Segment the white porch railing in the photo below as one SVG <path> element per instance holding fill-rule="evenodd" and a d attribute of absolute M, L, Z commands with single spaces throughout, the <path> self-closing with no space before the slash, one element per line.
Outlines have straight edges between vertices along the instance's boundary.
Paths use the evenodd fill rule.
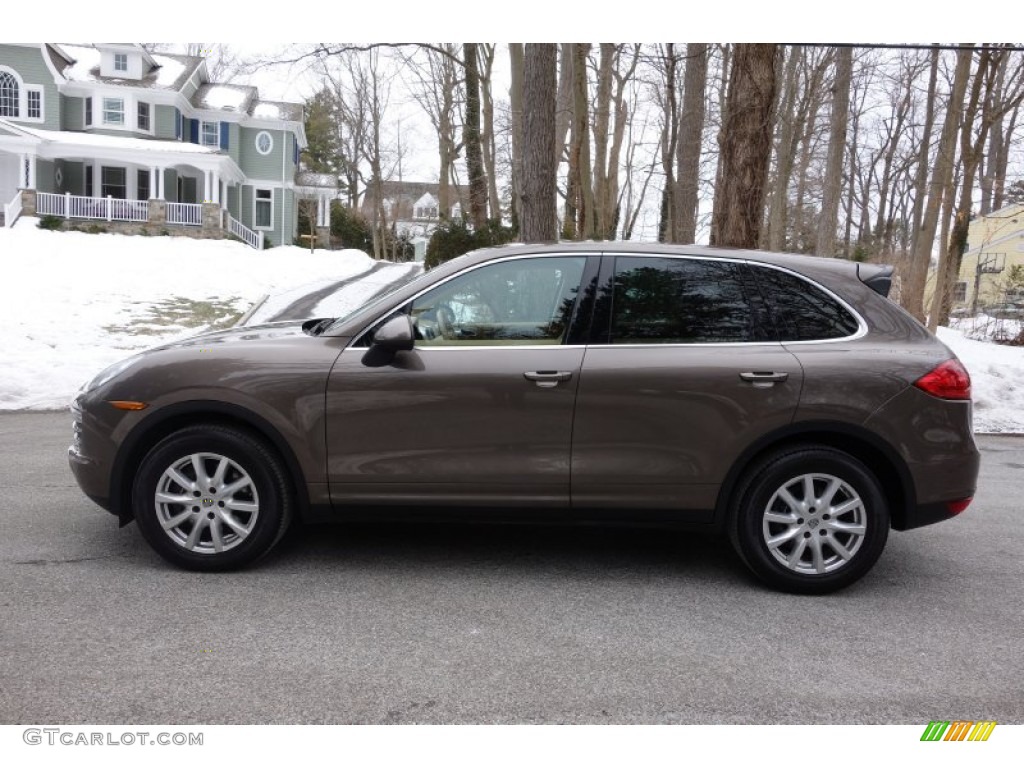
<path fill-rule="evenodd" d="M 251 247 L 258 250 L 263 250 L 264 235 L 263 231 L 255 232 L 233 218 L 230 214 L 226 214 L 227 222 L 227 228 L 230 233 L 242 240 Z"/>
<path fill-rule="evenodd" d="M 149 221 L 149 202 L 141 200 L 124 200 L 111 197 L 95 197 L 77 196 L 66 193 L 65 195 L 37 192 L 37 215 L 48 215 L 71 218 L 113 221 L 144 222 Z"/>
<path fill-rule="evenodd" d="M 22 212 L 22 192 L 18 191 L 12 201 L 4 205 L 4 224 L 5 228 L 9 228 L 13 226 L 15 222 Z"/>
<path fill-rule="evenodd" d="M 198 226 L 202 225 L 202 204 L 176 203 L 168 202 L 166 205 L 166 223 L 183 225 Z"/>

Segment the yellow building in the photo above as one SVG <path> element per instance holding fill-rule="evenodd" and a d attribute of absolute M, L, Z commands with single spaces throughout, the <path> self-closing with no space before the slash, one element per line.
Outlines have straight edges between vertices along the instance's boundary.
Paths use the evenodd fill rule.
<path fill-rule="evenodd" d="M 1018 265 L 1024 266 L 1024 204 L 1013 204 L 984 216 L 978 216 L 970 223 L 967 247 L 962 259 L 958 282 L 954 294 L 954 305 L 972 307 L 977 286 L 978 306 L 983 307 L 1008 300 L 1013 301 L 1024 301 L 1024 294 L 1007 296 L 1007 278 L 1011 267 Z"/>

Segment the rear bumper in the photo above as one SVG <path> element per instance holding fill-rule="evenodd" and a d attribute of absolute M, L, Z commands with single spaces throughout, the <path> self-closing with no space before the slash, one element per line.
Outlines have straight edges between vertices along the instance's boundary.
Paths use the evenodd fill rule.
<path fill-rule="evenodd" d="M 893 510 L 892 527 L 897 530 L 907 530 L 949 519 L 959 513 L 949 507 L 949 503 L 970 498 L 975 494 L 980 465 L 980 454 L 974 441 L 970 402 L 941 400 L 913 387 L 908 387 L 872 415 L 864 425 L 897 449 L 908 471 L 911 486 L 906 508 Z"/>

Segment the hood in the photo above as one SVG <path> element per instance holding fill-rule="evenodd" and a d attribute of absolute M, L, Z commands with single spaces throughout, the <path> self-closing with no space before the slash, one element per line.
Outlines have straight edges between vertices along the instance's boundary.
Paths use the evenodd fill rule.
<path fill-rule="evenodd" d="M 302 321 L 287 321 L 250 326 L 244 326 L 208 332 L 184 339 L 155 347 L 154 351 L 168 349 L 211 346 L 217 344 L 228 344 L 277 341 L 291 337 L 310 337 L 308 330 L 326 318 L 316 318 Z"/>

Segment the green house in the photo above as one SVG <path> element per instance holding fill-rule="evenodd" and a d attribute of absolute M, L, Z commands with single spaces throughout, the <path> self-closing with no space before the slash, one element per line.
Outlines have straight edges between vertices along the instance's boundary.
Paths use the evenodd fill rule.
<path fill-rule="evenodd" d="M 295 188 L 300 151 L 306 146 L 302 104 L 262 100 L 255 87 L 210 81 L 204 57 L 150 53 L 139 44 L 111 43 L 77 45 L 37 44 L 0 44 L 0 215 L 8 227 L 21 213 L 110 222 L 112 228 L 157 227 L 168 232 L 203 237 L 237 236 L 254 247 L 291 243 L 295 237 L 299 196 L 318 198 L 317 225 L 328 227 L 330 189 Z"/>

